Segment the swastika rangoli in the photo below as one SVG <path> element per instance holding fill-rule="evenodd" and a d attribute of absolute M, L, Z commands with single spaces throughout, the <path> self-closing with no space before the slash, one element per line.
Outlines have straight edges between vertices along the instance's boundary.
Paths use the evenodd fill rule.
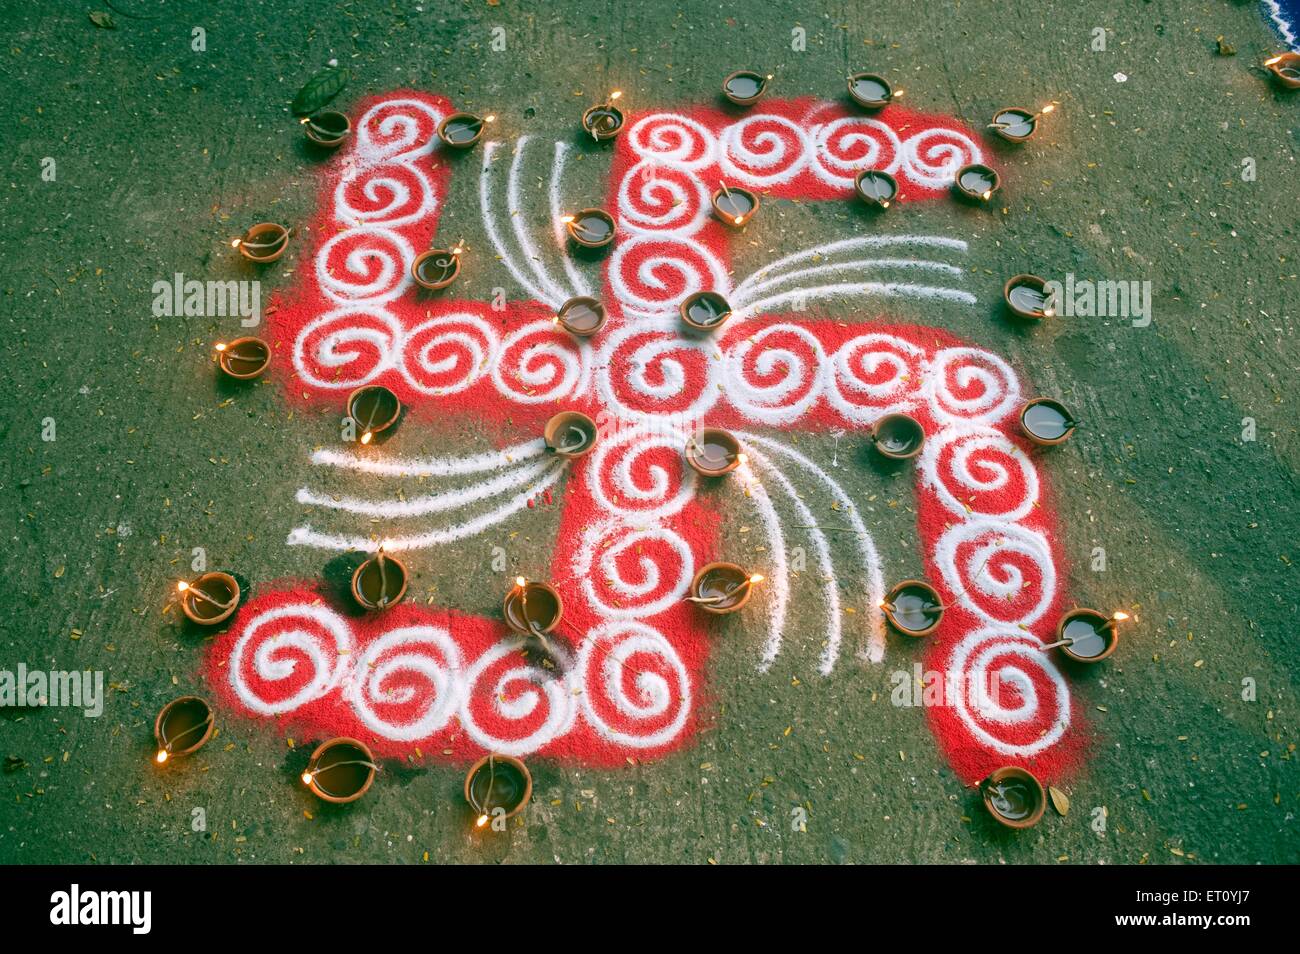
<path fill-rule="evenodd" d="M 532 665 L 500 621 L 403 604 L 362 623 L 336 612 L 309 583 L 257 595 L 211 650 L 211 678 L 230 705 L 249 715 L 375 740 L 381 754 L 468 758 L 489 750 L 605 765 L 658 756 L 691 743 L 708 669 L 709 633 L 702 613 L 682 600 L 696 568 L 716 557 L 719 514 L 696 495 L 696 478 L 681 460 L 687 421 L 727 427 L 739 433 L 750 460 L 734 476 L 727 505 L 759 518 L 770 559 L 750 633 L 760 673 L 777 658 L 792 614 L 788 546 L 773 499 L 786 500 L 804 524 L 816 524 L 788 474 L 840 500 L 855 531 L 858 566 L 835 569 L 825 534 L 809 530 L 811 563 L 823 592 L 826 638 L 817 668 L 826 677 L 855 657 L 870 666 L 885 659 L 884 568 L 863 520 L 833 476 L 780 436 L 794 430 L 864 432 L 883 414 L 904 409 L 923 422 L 929 438 L 917 468 L 918 529 L 926 570 L 950 608 L 926 654 L 926 667 L 972 679 L 977 691 L 927 713 L 940 747 L 966 781 L 1010 761 L 1052 776 L 1078 751 L 1080 734 L 1067 683 L 1040 647 L 1064 604 L 1062 563 L 1044 479 L 1013 426 L 1022 389 L 1008 362 L 934 328 L 809 319 L 803 302 L 862 299 L 878 310 L 899 299 L 975 304 L 964 284 L 965 241 L 930 235 L 865 235 L 797 250 L 744 277 L 732 276 L 729 244 L 738 239 L 710 216 L 709 195 L 720 178 L 784 200 L 850 201 L 857 170 L 889 169 L 899 181 L 901 207 L 943 196 L 958 165 L 982 159 L 973 134 L 950 121 L 889 107 L 871 119 L 815 99 L 767 102 L 741 118 L 708 108 L 632 115 L 616 144 L 607 206 L 616 213 L 621 238 L 604 262 L 600 288 L 566 250 L 560 224 L 571 143 L 531 139 L 483 143 L 458 174 L 477 174 L 483 224 L 495 251 L 528 297 L 502 311 L 452 295 L 418 299 L 409 274 L 413 257 L 432 244 L 452 170 L 434 132 L 453 106 L 440 97 L 404 92 L 364 103 L 354 115 L 354 141 L 325 172 L 311 269 L 272 319 L 279 354 L 293 355 L 285 393 L 335 408 L 360 383 L 386 383 L 420 416 L 460 416 L 483 423 L 483 446 L 464 456 L 394 458 L 375 446 L 317 450 L 296 501 L 312 514 L 287 542 L 326 550 L 425 550 L 496 527 L 549 491 L 570 466 L 551 574 L 567 603 L 559 672 Z M 540 424 L 559 409 L 579 409 L 602 421 L 604 436 L 594 453 L 568 464 L 544 453 Z M 724 293 L 737 312 L 722 332 L 704 339 L 682 334 L 676 306 L 702 288 Z M 313 482 L 349 476 L 424 477 L 436 491 L 420 497 L 369 497 L 321 492 Z M 612 318 L 598 337 L 579 342 L 550 321 L 563 299 L 595 292 Z M 872 609 L 862 645 L 845 645 L 841 598 Z M 539 201 L 554 230 L 538 235 L 519 210 Z M 550 163 L 550 183 L 522 177 L 525 155 Z M 980 692 L 997 678 L 1001 694 Z"/>

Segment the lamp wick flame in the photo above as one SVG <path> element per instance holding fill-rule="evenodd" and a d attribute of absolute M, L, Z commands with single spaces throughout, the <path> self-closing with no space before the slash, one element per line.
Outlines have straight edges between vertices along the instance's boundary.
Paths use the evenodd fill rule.
<path fill-rule="evenodd" d="M 516 586 L 522 588 L 526 585 L 527 581 L 525 577 L 521 576 L 517 576 L 515 579 Z"/>
<path fill-rule="evenodd" d="M 162 764 L 166 762 L 169 756 L 168 752 L 164 749 L 160 749 L 156 755 L 155 759 L 158 764 Z"/>
<path fill-rule="evenodd" d="M 1121 611 L 1117 611 L 1113 613 L 1112 618 L 1116 621 L 1120 621 L 1129 619 L 1129 614 Z"/>
<path fill-rule="evenodd" d="M 764 576 L 761 574 L 754 574 L 749 577 L 748 583 L 752 584 L 756 584 L 764 580 Z"/>
<path fill-rule="evenodd" d="M 314 778 L 314 773 L 309 771 L 304 771 L 301 777 L 302 780 L 305 785 L 310 785 Z"/>
<path fill-rule="evenodd" d="M 178 592 L 183 593 L 189 590 L 190 584 L 186 581 L 182 580 L 177 582 L 177 588 Z"/>
<path fill-rule="evenodd" d="M 482 828 L 487 824 L 489 820 L 489 816 L 485 814 L 481 814 L 476 821 L 475 826 L 477 828 Z"/>
<path fill-rule="evenodd" d="M 364 445 L 368 445 L 371 441 L 373 435 L 371 431 L 368 430 L 362 435 L 360 443 Z"/>

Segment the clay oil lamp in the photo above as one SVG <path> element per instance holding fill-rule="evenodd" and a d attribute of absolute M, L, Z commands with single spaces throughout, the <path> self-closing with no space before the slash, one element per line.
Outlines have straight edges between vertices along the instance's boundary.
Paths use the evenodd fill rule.
<path fill-rule="evenodd" d="M 378 770 L 371 750 L 360 740 L 340 736 L 324 742 L 313 752 L 301 779 L 312 793 L 322 800 L 337 804 L 349 803 L 361 798 L 370 787 Z"/>
<path fill-rule="evenodd" d="M 359 605 L 368 610 L 382 610 L 401 601 L 406 591 L 408 583 L 408 570 L 401 561 L 387 554 L 382 543 L 374 555 L 360 564 L 354 572 L 351 581 L 352 595 Z"/>
<path fill-rule="evenodd" d="M 700 291 L 684 299 L 679 306 L 679 313 L 684 323 L 691 328 L 700 331 L 714 331 L 730 318 L 732 314 L 731 306 L 721 295 L 711 291 Z"/>
<path fill-rule="evenodd" d="M 762 74 L 747 70 L 738 70 L 728 75 L 723 81 L 722 94 L 731 103 L 741 106 L 751 106 L 763 96 L 768 82 L 773 78 L 771 74 Z"/>
<path fill-rule="evenodd" d="M 749 601 L 754 586 L 765 578 L 759 574 L 750 574 L 737 564 L 722 562 L 715 562 L 704 565 L 693 577 L 689 595 L 685 599 L 711 614 L 724 615 L 738 611 Z"/>
<path fill-rule="evenodd" d="M 1056 103 L 1049 103 L 1037 113 L 1018 107 L 1010 107 L 998 110 L 988 128 L 1003 139 L 1012 142 L 1024 142 L 1034 135 L 1038 126 L 1038 121 L 1041 117 L 1054 111 Z"/>
<path fill-rule="evenodd" d="M 1286 52 L 1274 56 L 1264 62 L 1264 66 L 1272 75 L 1277 82 L 1287 89 L 1300 89 L 1300 53 L 1292 52 Z"/>
<path fill-rule="evenodd" d="M 188 756 L 196 751 L 210 739 L 214 730 L 213 712 L 206 700 L 193 696 L 182 696 L 167 703 L 159 712 L 155 721 L 155 736 L 158 748 L 155 758 L 156 764 L 164 764 L 172 758 Z"/>
<path fill-rule="evenodd" d="M 918 455 L 924 446 L 925 432 L 919 421 L 907 414 L 899 412 L 883 416 L 876 421 L 872 428 L 871 437 L 878 452 L 888 458 L 899 460 L 909 459 Z"/>
<path fill-rule="evenodd" d="M 566 459 L 576 459 L 590 452 L 596 444 L 598 431 L 594 420 L 581 412 L 567 411 L 555 415 L 548 420 L 544 428 L 544 439 L 548 451 Z"/>
<path fill-rule="evenodd" d="M 416 284 L 428 290 L 439 290 L 452 284 L 459 275 L 461 264 L 460 257 L 465 250 L 462 242 L 450 249 L 436 248 L 425 251 L 413 260 L 411 268 L 412 277 Z"/>
<path fill-rule="evenodd" d="M 970 201 L 981 203 L 988 202 L 1000 186 L 1000 178 L 994 170 L 983 164 L 974 163 L 960 167 L 954 179 L 953 188 L 958 195 Z"/>
<path fill-rule="evenodd" d="M 1019 767 L 1009 766 L 994 770 L 980 785 L 984 803 L 991 816 L 1000 823 L 1012 829 L 1027 829 L 1037 824 L 1043 816 L 1046 804 L 1046 796 L 1041 782 L 1031 773 Z"/>
<path fill-rule="evenodd" d="M 605 103 L 587 108 L 582 117 L 582 126 L 598 143 L 616 138 L 623 130 L 625 122 L 624 113 L 612 104 L 623 94 L 616 90 L 611 93 Z"/>
<path fill-rule="evenodd" d="M 270 364 L 271 352 L 269 345 L 259 337 L 239 337 L 228 343 L 222 342 L 214 346 L 218 356 L 218 365 L 221 371 L 229 377 L 241 380 L 249 380 L 259 377 Z"/>
<path fill-rule="evenodd" d="M 354 390 L 348 397 L 346 408 L 349 418 L 363 429 L 359 440 L 364 446 L 371 442 L 375 434 L 385 431 L 395 424 L 401 412 L 401 402 L 392 390 L 382 385 L 367 385 Z"/>
<path fill-rule="evenodd" d="M 616 228 L 613 218 L 608 212 L 597 208 L 587 208 L 573 215 L 567 215 L 561 218 L 572 240 L 583 247 L 595 249 L 607 247 L 615 238 Z"/>
<path fill-rule="evenodd" d="M 1052 294 L 1048 289 L 1046 280 L 1038 276 L 1030 274 L 1020 274 L 1009 279 L 1004 286 L 1004 299 L 1012 313 L 1022 318 L 1037 320 L 1055 316 L 1055 305 Z"/>
<path fill-rule="evenodd" d="M 497 754 L 491 754 L 478 760 L 467 772 L 464 785 L 464 797 L 476 814 L 475 828 L 486 828 L 495 816 L 508 819 L 520 813 L 532 796 L 532 776 L 523 762 L 515 757 Z"/>
<path fill-rule="evenodd" d="M 552 321 L 577 337 L 589 337 L 595 334 L 605 325 L 607 318 L 606 309 L 600 301 L 592 297 L 578 296 L 565 301 Z"/>
<path fill-rule="evenodd" d="M 688 439 L 685 448 L 685 455 L 687 462 L 697 473 L 707 477 L 717 477 L 729 473 L 748 460 L 747 456 L 742 452 L 737 438 L 728 431 L 717 428 L 703 428 Z"/>
<path fill-rule="evenodd" d="M 545 642 L 545 636 L 557 627 L 563 618 L 563 600 L 558 591 L 548 583 L 528 580 L 521 576 L 515 578 L 515 584 L 507 593 L 503 601 L 503 618 L 511 630 L 521 634 L 537 636 Z"/>
<path fill-rule="evenodd" d="M 728 187 L 725 182 L 720 182 L 720 189 L 713 193 L 712 202 L 715 215 L 726 225 L 736 228 L 744 227 L 760 206 L 758 196 L 749 190 L 737 187 Z"/>
<path fill-rule="evenodd" d="M 482 137 L 488 125 L 496 121 L 495 115 L 488 115 L 481 118 L 465 112 L 455 112 L 443 119 L 437 129 L 437 133 L 442 142 L 449 147 L 457 149 L 467 149 L 473 147 Z"/>
<path fill-rule="evenodd" d="M 336 148 L 344 142 L 350 133 L 351 125 L 349 118 L 343 113 L 335 111 L 325 111 L 301 119 L 305 134 L 310 141 L 325 148 Z"/>
<path fill-rule="evenodd" d="M 895 630 L 904 635 L 918 637 L 929 635 L 937 628 L 946 609 L 934 587 L 925 581 L 909 579 L 895 585 L 880 604 L 888 622 Z"/>
<path fill-rule="evenodd" d="M 276 223 L 265 222 L 253 225 L 240 237 L 232 240 L 231 246 L 237 249 L 244 258 L 250 261 L 261 264 L 274 262 L 282 256 L 286 248 L 291 230 Z"/>
<path fill-rule="evenodd" d="M 904 94 L 902 90 L 893 90 L 890 83 L 879 75 L 863 72 L 848 77 L 848 94 L 858 105 L 870 110 L 879 110 Z"/>
<path fill-rule="evenodd" d="M 193 581 L 178 581 L 177 586 L 182 611 L 189 620 L 199 625 L 215 625 L 225 621 L 236 611 L 240 597 L 240 586 L 233 576 L 223 572 L 209 572 L 203 574 Z"/>
<path fill-rule="evenodd" d="M 897 196 L 898 192 L 897 180 L 888 172 L 868 169 L 859 173 L 855 179 L 855 192 L 860 199 L 872 206 L 883 210 L 888 209 Z"/>
<path fill-rule="evenodd" d="M 1056 633 L 1057 641 L 1040 647 L 1045 651 L 1054 648 L 1060 648 L 1067 657 L 1080 663 L 1094 663 L 1102 661 L 1113 653 L 1118 644 L 1118 623 L 1129 618 L 1127 613 L 1117 612 L 1108 616 L 1094 609 L 1080 608 L 1066 612 L 1058 622 Z"/>
<path fill-rule="evenodd" d="M 1050 398 L 1040 397 L 1027 402 L 1021 412 L 1020 421 L 1022 430 L 1034 442 L 1041 445 L 1054 445 L 1062 443 L 1067 440 L 1078 425 L 1069 411 L 1059 402 Z"/>

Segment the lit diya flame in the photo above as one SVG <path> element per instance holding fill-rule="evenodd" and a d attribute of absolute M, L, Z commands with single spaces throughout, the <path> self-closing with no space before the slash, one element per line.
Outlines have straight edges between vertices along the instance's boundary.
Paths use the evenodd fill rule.
<path fill-rule="evenodd" d="M 235 603 L 234 599 L 223 601 L 216 599 L 197 586 L 183 580 L 177 582 L 177 590 L 184 599 L 187 595 L 201 600 L 222 610 L 228 609 Z"/>
<path fill-rule="evenodd" d="M 178 757 L 191 754 L 206 743 L 212 731 L 214 715 L 210 706 L 203 699 L 192 696 L 183 696 L 168 702 L 158 714 L 155 724 L 155 736 L 159 746 L 154 758 L 156 764 L 161 765 L 169 761 L 175 753 Z M 197 731 L 202 733 L 199 738 L 178 746 L 185 738 L 193 736 Z M 173 728 L 177 730 L 169 735 L 169 731 Z"/>
<path fill-rule="evenodd" d="M 1051 101 L 1034 114 L 1026 110 L 1012 107 L 999 110 L 988 127 L 1001 137 L 1013 142 L 1019 142 L 1029 139 L 1036 132 L 1039 119 L 1055 110 L 1057 103 Z"/>
<path fill-rule="evenodd" d="M 624 119 L 622 112 L 613 104 L 622 96 L 622 90 L 613 90 L 603 103 L 591 107 L 583 114 L 582 124 L 597 142 L 615 137 L 622 131 Z"/>

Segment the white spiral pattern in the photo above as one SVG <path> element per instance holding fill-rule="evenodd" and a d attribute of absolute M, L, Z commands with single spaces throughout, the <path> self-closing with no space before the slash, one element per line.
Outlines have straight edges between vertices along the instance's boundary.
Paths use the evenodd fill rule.
<path fill-rule="evenodd" d="M 491 365 L 492 378 L 499 392 L 515 401 L 527 404 L 542 404 L 568 397 L 585 390 L 590 371 L 588 353 L 573 342 L 570 337 L 557 335 L 553 323 L 547 320 L 538 320 L 522 326 L 505 337 L 498 350 L 499 359 Z"/>
<path fill-rule="evenodd" d="M 451 314 L 430 319 L 412 328 L 403 336 L 400 354 L 402 375 L 412 387 L 425 394 L 444 395 L 460 392 L 476 384 L 495 362 L 498 346 L 494 329 L 485 319 L 469 314 Z"/>
<path fill-rule="evenodd" d="M 335 217 L 346 226 L 382 225 L 389 228 L 413 224 L 435 213 L 436 203 L 433 188 L 426 175 L 412 163 L 393 162 L 370 166 L 353 166 L 340 180 L 334 192 Z"/>
<path fill-rule="evenodd" d="M 426 738 L 443 728 L 457 711 L 462 688 L 457 678 L 461 665 L 459 648 L 446 630 L 426 625 L 417 625 L 389 631 L 367 646 L 355 661 L 353 674 L 343 695 L 370 731 L 390 740 L 412 742 Z M 393 719 L 380 711 L 384 708 L 415 711 Z M 412 678 L 423 682 L 423 692 L 408 683 Z"/>
<path fill-rule="evenodd" d="M 699 291 L 712 290 L 726 297 L 730 289 L 730 280 L 725 267 L 715 253 L 700 243 L 684 235 L 637 234 L 619 243 L 610 261 L 607 278 L 626 315 L 636 318 L 675 316 L 679 305 L 684 299 Z M 620 207 L 620 216 L 630 211 Z"/>
<path fill-rule="evenodd" d="M 942 127 L 934 127 L 917 133 L 907 139 L 902 145 L 902 167 L 906 176 L 918 184 L 931 189 L 941 189 L 950 186 L 954 180 L 958 169 L 965 165 L 984 161 L 982 153 L 977 144 L 968 136 L 956 130 Z"/>
<path fill-rule="evenodd" d="M 839 348 L 825 366 L 825 392 L 828 401 L 846 420 L 866 425 L 887 414 L 909 410 L 918 402 L 924 372 L 925 350 L 897 336 L 873 333 L 850 339 Z"/>
<path fill-rule="evenodd" d="M 654 232 L 671 231 L 684 236 L 694 235 L 705 225 L 711 210 L 711 193 L 699 178 L 677 167 L 660 165 L 654 159 L 642 161 L 626 174 L 618 186 L 619 225 L 632 232 Z"/>
<path fill-rule="evenodd" d="M 436 142 L 436 130 L 443 117 L 442 113 L 423 101 L 411 98 L 393 98 L 378 103 L 363 115 L 356 128 L 356 158 L 363 163 L 370 164 L 399 158 L 409 161 L 432 152 Z"/>
<path fill-rule="evenodd" d="M 1012 521 L 1022 519 L 1030 514 L 1038 503 L 1040 490 L 1038 475 L 1032 463 L 1020 449 L 1001 432 L 991 428 L 954 426 L 945 429 L 935 438 L 926 442 L 919 465 L 924 481 L 933 487 L 942 503 L 954 514 L 964 517 L 970 513 Z"/>
<path fill-rule="evenodd" d="M 935 561 L 946 584 L 968 608 L 991 623 L 1029 626 L 1040 620 L 1054 600 L 1056 592 L 1056 571 L 1049 542 L 1040 532 L 1018 524 L 982 518 L 955 524 L 944 532 L 935 546 Z"/>
<path fill-rule="evenodd" d="M 821 394 L 822 369 L 826 362 L 826 356 L 818 337 L 801 326 L 789 323 L 776 323 L 768 326 L 741 340 L 728 351 L 725 361 L 727 373 L 727 395 L 734 406 L 751 419 L 774 425 L 790 423 L 805 415 Z"/>
<path fill-rule="evenodd" d="M 657 113 L 640 118 L 629 129 L 627 139 L 635 153 L 642 158 L 675 168 L 697 170 L 710 166 L 716 161 L 717 141 L 712 132 L 699 122 L 687 116 L 671 113 Z"/>
<path fill-rule="evenodd" d="M 606 740 L 632 748 L 652 748 L 667 744 L 679 735 L 689 717 L 692 705 L 690 678 L 676 650 L 659 631 L 644 623 L 629 621 L 613 621 L 590 631 L 580 650 L 577 669 L 584 679 L 585 690 L 581 696 L 584 717 Z"/>
<path fill-rule="evenodd" d="M 815 130 L 812 140 L 812 170 L 817 177 L 832 186 L 852 191 L 857 174 L 866 169 L 876 169 L 893 174 L 897 171 L 903 159 L 903 146 L 898 136 L 891 127 L 876 119 L 853 116 L 839 119 L 820 126 Z"/>
<path fill-rule="evenodd" d="M 696 485 L 694 472 L 683 465 L 682 452 L 687 437 L 685 433 L 659 428 L 652 430 L 628 426 L 601 440 L 593 454 L 592 464 L 585 472 L 594 500 L 611 515 L 630 515 L 639 520 L 661 519 L 677 514 L 693 499 Z"/>
<path fill-rule="evenodd" d="M 410 270 L 415 254 L 410 242 L 397 231 L 379 226 L 364 226 L 340 231 L 325 242 L 316 256 L 316 276 L 322 291 L 337 302 L 343 304 L 363 301 L 374 304 L 390 301 L 398 297 L 411 286 Z"/>
<path fill-rule="evenodd" d="M 574 577 L 581 580 L 587 602 L 607 619 L 645 618 L 665 611 L 680 601 L 687 593 L 694 574 L 694 558 L 689 544 L 676 532 L 665 527 L 634 528 L 617 519 L 611 519 L 587 528 L 574 560 Z"/>
<path fill-rule="evenodd" d="M 973 348 L 960 347 L 940 350 L 934 354 L 927 369 L 926 386 L 931 412 L 942 423 L 962 422 L 991 425 L 999 422 L 1020 405 L 1020 391 L 1018 381 L 1014 372 L 1006 361 L 990 352 Z"/>
<path fill-rule="evenodd" d="M 467 735 L 477 744 L 488 751 L 515 756 L 521 756 L 538 750 L 571 730 L 576 712 L 573 696 L 582 689 L 570 679 L 525 662 L 522 655 L 524 640 L 508 640 L 496 644 L 476 660 L 466 674 L 467 691 L 460 715 Z M 562 659 L 560 669 L 568 670 L 570 661 Z M 558 645 L 553 645 L 552 652 L 561 652 Z"/>
<path fill-rule="evenodd" d="M 231 651 L 228 668 L 230 683 L 240 701 L 255 714 L 272 716 L 289 713 L 333 691 L 346 675 L 346 660 L 352 649 L 352 638 L 346 619 L 324 606 L 318 604 L 285 606 L 267 611 L 249 621 Z M 302 662 L 310 666 L 308 677 L 304 682 L 300 668 Z M 245 658 L 251 652 L 251 661 Z"/>
<path fill-rule="evenodd" d="M 960 677 L 960 691 L 948 693 L 961 721 L 978 741 L 1009 758 L 1030 758 L 1058 743 L 1070 722 L 1071 704 L 1068 685 L 1033 636 L 997 628 L 984 628 L 967 635 L 953 650 L 948 672 Z"/>
<path fill-rule="evenodd" d="M 790 182 L 806 167 L 813 151 L 808 133 L 790 119 L 773 114 L 760 114 L 747 117 L 725 128 L 719 138 L 719 164 L 725 176 L 755 187 L 766 187 Z"/>

